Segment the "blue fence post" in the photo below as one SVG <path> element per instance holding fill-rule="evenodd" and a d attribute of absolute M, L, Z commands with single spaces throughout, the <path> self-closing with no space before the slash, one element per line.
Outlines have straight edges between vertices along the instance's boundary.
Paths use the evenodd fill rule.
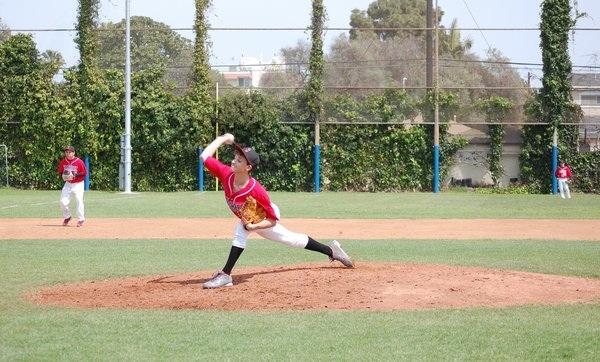
<path fill-rule="evenodd" d="M 439 190 L 439 145 L 435 143 L 434 147 L 433 154 L 434 161 L 433 184 L 433 192 L 438 194 Z"/>
<path fill-rule="evenodd" d="M 318 193 L 319 191 L 320 193 L 320 146 L 321 145 L 318 144 L 314 145 L 314 191 Z"/>
<path fill-rule="evenodd" d="M 552 160 L 552 194 L 557 194 L 558 192 L 558 187 L 556 175 L 556 171 L 558 166 L 558 132 L 556 127 L 555 126 L 553 135 Z"/>
<path fill-rule="evenodd" d="M 203 151 L 203 147 L 198 147 L 197 151 L 198 153 L 198 188 L 200 192 L 204 191 L 204 169 L 203 160 L 200 156 Z"/>
<path fill-rule="evenodd" d="M 557 195 L 558 191 L 558 186 L 557 181 L 556 172 L 558 165 L 558 148 L 555 144 L 552 149 L 552 193 Z"/>
<path fill-rule="evenodd" d="M 84 157 L 84 161 L 87 172 L 86 173 L 84 183 L 84 189 L 85 191 L 89 191 L 90 187 L 90 168 L 89 155 L 87 155 Z"/>

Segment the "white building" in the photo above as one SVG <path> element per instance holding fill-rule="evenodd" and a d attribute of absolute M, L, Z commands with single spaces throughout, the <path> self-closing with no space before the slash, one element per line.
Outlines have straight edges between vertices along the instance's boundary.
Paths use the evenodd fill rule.
<path fill-rule="evenodd" d="M 581 152 L 592 151 L 600 151 L 600 73 L 574 73 L 572 76 L 572 87 L 573 85 L 572 95 L 574 102 L 580 105 L 584 114 L 583 124 L 593 123 L 597 125 L 584 125 L 580 127 L 580 139 L 579 148 Z"/>
<path fill-rule="evenodd" d="M 445 182 L 446 185 L 479 186 L 492 186 L 493 182 L 489 168 L 487 157 L 490 150 L 490 143 L 486 125 L 470 125 L 451 123 L 448 131 L 450 135 L 463 137 L 469 141 L 468 145 L 458 151 L 455 157 L 455 163 L 451 169 L 448 178 Z M 499 186 L 504 187 L 519 180 L 520 176 L 519 158 L 522 142 L 521 130 L 516 125 L 506 125 L 502 151 L 501 162 L 503 169 L 503 175 L 499 181 Z"/>
<path fill-rule="evenodd" d="M 268 71 L 280 70 L 284 71 L 286 67 L 282 65 L 284 62 L 282 58 L 278 56 L 273 57 L 269 62 L 265 62 L 260 58 L 248 57 L 242 56 L 240 59 L 239 65 L 233 66 L 227 71 L 221 72 L 228 86 L 243 88 L 250 88 L 259 87 L 263 75 Z"/>

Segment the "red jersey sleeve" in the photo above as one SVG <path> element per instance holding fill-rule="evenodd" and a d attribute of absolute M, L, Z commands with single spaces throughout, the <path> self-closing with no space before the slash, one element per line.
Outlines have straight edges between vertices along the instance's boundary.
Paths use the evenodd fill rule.
<path fill-rule="evenodd" d="M 258 183 L 252 193 L 257 202 L 262 206 L 265 211 L 267 219 L 279 220 L 273 208 L 268 194 L 264 187 Z"/>
<path fill-rule="evenodd" d="M 74 165 L 76 168 L 76 177 L 70 182 L 75 183 L 76 183 L 84 181 L 87 171 L 85 165 L 85 164 L 82 160 L 78 158 L 75 162 Z"/>
<path fill-rule="evenodd" d="M 61 159 L 57 167 L 57 171 L 59 175 L 63 173 L 65 164 L 64 165 L 64 161 L 65 160 Z"/>
<path fill-rule="evenodd" d="M 208 169 L 211 174 L 217 178 L 222 182 L 225 182 L 224 179 L 232 173 L 231 168 L 221 162 L 213 157 L 208 157 L 204 162 L 205 167 Z"/>
<path fill-rule="evenodd" d="M 566 165 L 567 177 L 570 178 L 572 177 L 572 173 L 570 168 L 571 167 L 567 166 Z"/>

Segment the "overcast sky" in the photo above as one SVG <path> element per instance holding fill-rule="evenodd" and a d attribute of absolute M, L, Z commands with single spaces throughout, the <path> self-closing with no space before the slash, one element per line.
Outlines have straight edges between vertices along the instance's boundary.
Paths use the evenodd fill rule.
<path fill-rule="evenodd" d="M 215 0 L 208 16 L 212 27 L 304 27 L 310 24 L 311 0 Z M 453 18 L 457 18 L 459 27 L 535 27 L 539 25 L 540 0 L 438 0 L 439 5 L 445 13 L 443 23 L 448 26 Z M 229 64 L 238 62 L 241 55 L 263 58 L 266 62 L 284 46 L 293 46 L 300 39 L 308 39 L 309 34 L 301 31 L 244 31 L 211 31 L 210 35 L 213 46 L 211 64 Z M 78 0 L 0 0 L 0 16 L 3 22 L 12 29 L 73 28 L 75 24 Z M 475 52 L 483 57 L 488 46 L 500 49 L 503 54 L 516 62 L 541 62 L 539 43 L 539 33 L 535 31 L 463 31 L 462 35 L 473 40 Z M 173 27 L 189 27 L 193 26 L 194 0 L 131 0 L 132 15 L 148 16 Z M 576 33 L 570 47 L 573 65 L 600 65 L 600 31 L 580 31 Z M 34 34 L 40 51 L 51 49 L 61 52 L 69 66 L 78 63 L 78 54 L 73 42 L 74 32 L 39 32 Z M 366 10 L 371 0 L 324 0 L 328 16 L 327 27 L 348 27 L 351 10 L 357 8 Z M 579 0 L 579 8 L 590 15 L 578 23 L 578 27 L 600 28 L 600 0 Z M 117 22 L 125 16 L 125 0 L 101 0 L 100 20 Z M 326 48 L 340 32 L 330 31 L 326 35 Z M 194 33 L 189 31 L 180 33 L 192 39 Z"/>

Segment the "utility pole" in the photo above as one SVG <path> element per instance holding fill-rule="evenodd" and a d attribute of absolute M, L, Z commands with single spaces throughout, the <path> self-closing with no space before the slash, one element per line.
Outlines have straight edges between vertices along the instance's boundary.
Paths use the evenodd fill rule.
<path fill-rule="evenodd" d="M 130 51 L 130 0 L 126 0 L 126 37 L 125 41 L 126 45 L 125 50 L 125 110 L 125 120 L 124 143 L 124 163 L 124 193 L 131 193 L 131 166 L 132 162 L 131 155 L 131 74 Z"/>
<path fill-rule="evenodd" d="M 438 17 L 438 0 L 435 0 L 435 15 L 436 19 L 435 24 L 435 95 L 434 126 L 434 165 L 433 193 L 438 193 L 440 184 L 439 179 L 439 141 L 440 137 L 439 114 L 439 32 L 437 19 Z"/>
<path fill-rule="evenodd" d="M 434 14 L 433 7 L 433 0 L 427 0 L 426 17 L 426 77 L 426 86 L 428 91 L 431 91 L 433 87 L 433 25 L 434 23 L 433 18 Z"/>

